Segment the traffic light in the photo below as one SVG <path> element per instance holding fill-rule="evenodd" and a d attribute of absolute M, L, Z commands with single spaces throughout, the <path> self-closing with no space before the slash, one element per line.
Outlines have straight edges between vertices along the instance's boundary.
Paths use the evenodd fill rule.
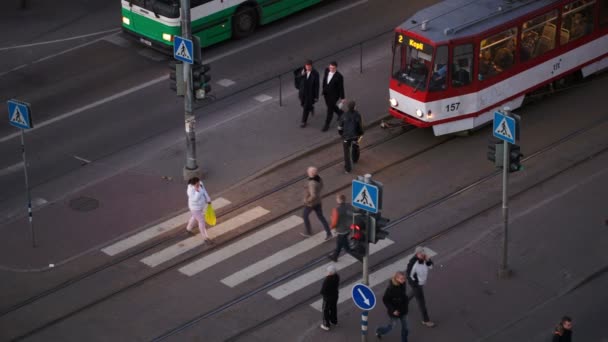
<path fill-rule="evenodd" d="M 376 244 L 379 240 L 386 239 L 389 233 L 385 229 L 388 224 L 390 220 L 388 218 L 382 217 L 380 212 L 370 215 L 371 224 L 370 225 L 369 242 Z"/>
<path fill-rule="evenodd" d="M 170 89 L 174 90 L 178 96 L 185 96 L 185 84 L 183 76 L 183 63 L 180 61 L 170 61 L 169 66 L 171 70 L 170 73 Z"/>
<path fill-rule="evenodd" d="M 211 86 L 210 83 L 211 77 L 208 73 L 210 70 L 210 64 L 196 64 L 196 63 L 192 65 L 192 78 L 193 90 L 196 99 L 205 99 L 211 90 Z"/>
<path fill-rule="evenodd" d="M 360 212 L 354 212 L 353 215 L 353 223 L 350 228 L 351 230 L 351 238 L 350 250 L 349 254 L 361 262 L 365 254 L 366 246 L 368 242 L 368 238 L 367 217 L 364 213 Z"/>
<path fill-rule="evenodd" d="M 488 146 L 487 159 L 493 162 L 497 168 L 501 168 L 503 165 L 504 152 L 504 148 L 503 141 L 492 137 L 488 141 Z"/>
<path fill-rule="evenodd" d="M 509 160 L 509 172 L 511 173 L 519 171 L 523 169 L 523 167 L 521 164 L 521 157 L 523 157 L 523 155 L 520 150 L 521 150 L 520 146 L 515 144 L 510 145 Z"/>

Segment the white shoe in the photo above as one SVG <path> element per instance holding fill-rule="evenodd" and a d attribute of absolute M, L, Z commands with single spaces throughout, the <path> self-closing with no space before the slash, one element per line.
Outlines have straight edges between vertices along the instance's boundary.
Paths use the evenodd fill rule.
<path fill-rule="evenodd" d="M 322 325 L 321 323 L 320 328 L 326 331 L 329 331 L 330 329 L 329 327 L 323 324 Z"/>

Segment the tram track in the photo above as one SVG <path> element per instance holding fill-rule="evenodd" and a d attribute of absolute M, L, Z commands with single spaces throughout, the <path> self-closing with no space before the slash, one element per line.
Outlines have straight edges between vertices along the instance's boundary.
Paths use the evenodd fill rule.
<path fill-rule="evenodd" d="M 256 288 L 229 301 L 224 304 L 193 318 L 153 339 L 153 342 L 163 341 L 188 329 L 203 320 L 216 315 L 282 282 L 297 276 L 328 260 L 325 254 L 310 261 L 296 269 L 290 271 Z M 439 231 L 421 238 L 412 243 L 405 245 L 403 249 L 380 260 L 371 267 L 370 272 L 388 265 L 405 256 L 418 245 L 423 245 L 455 231 L 466 223 L 500 206 L 502 202 L 498 200 L 484 208 Z M 482 184 L 499 175 L 503 171 L 497 170 L 481 177 L 477 180 L 454 191 L 429 202 L 394 220 L 385 228 L 389 230 L 451 199 L 476 188 Z M 288 309 L 278 312 L 258 323 L 229 337 L 225 341 L 236 341 L 250 333 L 272 322 L 285 316 L 289 313 L 306 305 L 318 298 L 318 293 L 303 299 L 292 305 Z M 510 195 L 510 199 L 516 198 L 536 188 L 595 157 L 607 152 L 608 148 L 604 148 L 555 172 Z M 522 159 L 523 162 L 536 158 L 585 133 L 602 123 L 608 122 L 608 117 L 571 133 L 549 144 L 537 151 Z M 343 283 L 350 283 L 360 278 L 359 274 L 344 279 Z M 375 174 L 378 174 L 400 163 L 393 163 Z M 349 187 L 345 186 L 333 192 L 332 194 Z"/>

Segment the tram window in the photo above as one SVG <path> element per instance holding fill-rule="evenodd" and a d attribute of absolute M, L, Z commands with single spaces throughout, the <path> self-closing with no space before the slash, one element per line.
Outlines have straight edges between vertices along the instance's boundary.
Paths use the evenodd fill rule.
<path fill-rule="evenodd" d="M 514 54 L 516 45 L 517 33 L 517 28 L 511 28 L 500 33 L 489 37 L 483 40 L 480 45 L 479 79 L 484 80 L 511 68 L 515 64 Z"/>
<path fill-rule="evenodd" d="M 467 85 L 471 83 L 472 70 L 471 70 L 474 52 L 473 51 L 473 44 L 462 44 L 464 45 L 455 46 L 453 50 L 452 73 L 452 87 L 459 87 Z"/>
<path fill-rule="evenodd" d="M 591 33 L 593 29 L 593 8 L 595 4 L 594 0 L 588 1 L 576 1 L 564 6 L 562 12 L 562 28 L 568 31 L 568 40 L 559 42 L 565 44 L 570 41 L 574 41 Z"/>
<path fill-rule="evenodd" d="M 428 77 L 432 66 L 431 64 L 434 50 L 432 46 L 426 43 L 419 42 L 411 38 L 406 37 L 401 34 L 397 34 L 396 44 L 394 49 L 393 70 L 393 78 L 406 85 L 413 87 L 416 91 L 421 90 L 426 90 Z"/>
<path fill-rule="evenodd" d="M 448 58 L 448 46 L 441 46 L 437 48 L 433 69 L 433 72 L 430 79 L 429 86 L 429 91 L 436 91 L 445 90 L 446 88 L 448 71 L 449 67 Z"/>
<path fill-rule="evenodd" d="M 599 25 L 602 27 L 608 27 L 608 0 L 602 0 L 600 1 L 599 20 Z"/>
<path fill-rule="evenodd" d="M 557 10 L 552 11 L 552 12 L 542 15 L 524 23 L 522 27 L 520 50 L 520 61 L 525 61 L 541 55 L 555 48 L 557 20 Z M 563 37 L 563 29 L 560 37 Z"/>

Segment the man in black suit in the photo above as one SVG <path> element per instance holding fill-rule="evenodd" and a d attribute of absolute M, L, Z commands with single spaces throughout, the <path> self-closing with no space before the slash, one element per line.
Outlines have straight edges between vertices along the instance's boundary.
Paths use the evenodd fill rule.
<path fill-rule="evenodd" d="M 298 85 L 299 97 L 303 111 L 300 127 L 304 127 L 306 126 L 309 113 L 314 113 L 314 104 L 318 101 L 319 95 L 319 73 L 313 68 L 311 60 L 307 60 L 303 69 L 301 69 L 300 75 L 296 79 L 296 84 Z"/>
<path fill-rule="evenodd" d="M 339 71 L 337 71 L 337 62 L 333 60 L 325 70 L 323 81 L 323 93 L 327 107 L 327 113 L 324 128 L 323 126 L 322 131 L 327 131 L 333 118 L 333 113 L 337 113 L 338 119 L 342 115 L 343 111 L 337 107 L 337 101 L 345 99 L 345 95 L 343 81 L 343 77 Z"/>

